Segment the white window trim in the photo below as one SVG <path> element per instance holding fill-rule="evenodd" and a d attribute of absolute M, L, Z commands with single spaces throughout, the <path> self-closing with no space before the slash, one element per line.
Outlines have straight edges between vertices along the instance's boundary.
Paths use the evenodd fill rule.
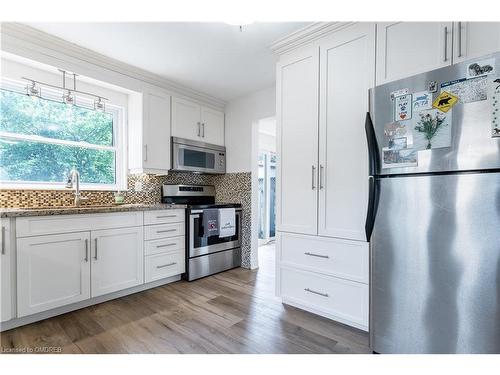
<path fill-rule="evenodd" d="M 122 191 L 127 189 L 127 167 L 125 155 L 126 155 L 126 139 L 125 108 L 108 103 L 106 103 L 106 113 L 112 114 L 113 118 L 113 136 L 116 146 L 109 146 L 97 145 L 84 142 L 77 142 L 30 135 L 25 135 L 0 131 L 0 137 L 28 141 L 42 142 L 52 144 L 76 146 L 100 150 L 108 150 L 115 151 L 115 184 L 80 183 L 80 190 L 99 191 Z M 65 182 L 45 182 L 23 181 L 0 181 L 0 189 L 7 190 L 59 190 L 70 191 L 65 186 Z M 0 88 L 24 94 L 27 82 L 14 80 L 2 76 Z M 55 100 L 63 96 L 56 89 L 42 88 L 42 98 Z M 79 105 L 85 108 L 92 108 L 89 100 L 87 105 Z"/>

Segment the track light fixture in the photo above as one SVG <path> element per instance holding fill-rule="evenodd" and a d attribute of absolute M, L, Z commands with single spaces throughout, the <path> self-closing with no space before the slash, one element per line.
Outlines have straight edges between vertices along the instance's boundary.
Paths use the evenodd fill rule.
<path fill-rule="evenodd" d="M 22 78 L 29 82 L 26 87 L 26 94 L 33 97 L 37 97 L 41 98 L 41 86 L 43 86 L 58 89 L 63 91 L 62 98 L 62 102 L 69 105 L 76 105 L 77 97 L 81 95 L 85 97 L 89 97 L 94 98 L 94 102 L 93 106 L 94 110 L 105 112 L 105 103 L 108 99 L 92 93 L 77 90 L 76 85 L 76 78 L 77 74 L 68 72 L 59 68 L 59 70 L 62 74 L 62 86 L 53 85 L 25 77 Z M 67 87 L 66 82 L 66 74 L 72 74 L 73 78 L 73 87 Z"/>

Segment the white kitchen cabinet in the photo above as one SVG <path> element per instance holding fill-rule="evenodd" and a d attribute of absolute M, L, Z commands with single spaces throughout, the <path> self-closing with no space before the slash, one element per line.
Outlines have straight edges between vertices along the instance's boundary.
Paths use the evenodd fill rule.
<path fill-rule="evenodd" d="M 207 107 L 202 107 L 201 110 L 202 137 L 204 142 L 212 144 L 220 145 L 224 145 L 224 113 Z"/>
<path fill-rule="evenodd" d="M 13 318 L 14 308 L 12 301 L 13 294 L 12 293 L 12 275 L 13 245 L 11 241 L 11 229 L 10 220 L 6 218 L 1 218 L 1 230 L 0 237 L 1 242 L 0 265 L 1 301 L 0 320 L 1 322 L 9 320 Z"/>
<path fill-rule="evenodd" d="M 287 268 L 283 268 L 280 275 L 282 288 L 282 298 L 285 303 L 291 304 L 312 312 L 318 314 L 328 317 L 363 330 L 367 331 L 369 326 L 369 289 L 368 285 L 334 277 L 327 276 L 297 269 Z"/>
<path fill-rule="evenodd" d="M 85 232 L 51 235 L 17 238 L 17 304 L 18 318 L 84 300 L 90 298 L 90 232 Z"/>
<path fill-rule="evenodd" d="M 317 179 L 318 159 L 318 103 L 319 47 L 315 45 L 281 56 L 277 68 L 277 136 L 278 152 L 277 201 L 277 230 L 309 234 L 317 234 L 317 195 L 318 183 Z"/>
<path fill-rule="evenodd" d="M 125 228 L 91 231 L 91 260 L 92 274 L 91 283 L 92 297 L 95 297 L 139 285 L 144 283 L 144 264 L 143 227 L 133 227 L 129 228 Z"/>
<path fill-rule="evenodd" d="M 482 56 L 488 54 L 500 51 L 500 22 L 455 22 L 453 34 L 454 43 L 453 41 L 454 48 L 453 52 L 454 56 L 454 63 Z"/>
<path fill-rule="evenodd" d="M 277 238 L 277 246 L 278 252 L 277 259 L 280 265 L 290 267 L 303 269 L 309 271 L 328 275 L 365 284 L 369 283 L 369 246 L 367 242 L 359 241 L 346 240 L 316 236 L 303 235 L 291 233 L 279 232 Z"/>
<path fill-rule="evenodd" d="M 452 61 L 452 22 L 382 22 L 377 24 L 377 66 L 376 81 L 378 85 L 435 69 L 451 65 Z M 352 75 L 357 74 L 353 70 Z"/>
<path fill-rule="evenodd" d="M 201 134 L 201 106 L 198 104 L 188 100 L 172 97 L 172 135 L 176 137 L 194 140 L 200 140 Z"/>
<path fill-rule="evenodd" d="M 364 123 L 368 106 L 368 89 L 374 86 L 375 76 L 375 25 L 371 23 L 361 23 L 332 34 L 320 41 L 320 107 L 319 166 L 319 209 L 318 234 L 328 236 L 365 241 L 366 237 L 364 228 L 367 209 L 368 189 L 368 159 Z M 349 75 L 348 72 L 357 72 Z"/>
<path fill-rule="evenodd" d="M 170 96 L 162 93 L 145 92 L 141 97 L 136 97 L 130 101 L 130 111 L 134 112 L 129 123 L 129 170 L 133 173 L 167 174 L 170 167 L 170 144 L 171 128 L 170 123 L 171 119 Z"/>
<path fill-rule="evenodd" d="M 172 135 L 176 137 L 224 146 L 224 113 L 214 109 L 202 106 L 194 102 L 184 99 L 172 97 Z"/>

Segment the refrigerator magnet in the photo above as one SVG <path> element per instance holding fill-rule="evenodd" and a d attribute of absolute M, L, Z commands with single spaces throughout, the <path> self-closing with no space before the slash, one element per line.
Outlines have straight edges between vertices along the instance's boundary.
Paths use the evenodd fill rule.
<path fill-rule="evenodd" d="M 420 91 L 422 92 L 417 92 L 413 94 L 413 112 L 418 112 L 418 111 L 431 109 L 432 105 L 432 94 L 427 91 Z"/>
<path fill-rule="evenodd" d="M 428 90 L 430 93 L 434 93 L 437 92 L 438 88 L 438 83 L 436 81 L 433 81 L 429 82 L 428 86 Z"/>
<path fill-rule="evenodd" d="M 471 78 L 493 74 L 495 71 L 495 58 L 483 59 L 485 60 L 476 61 L 467 65 L 467 75 L 466 73 L 467 78 Z"/>
<path fill-rule="evenodd" d="M 432 107 L 437 109 L 445 113 L 449 111 L 458 101 L 459 100 L 457 96 L 446 91 L 442 91 L 439 96 L 435 99 L 432 105 Z"/>
<path fill-rule="evenodd" d="M 398 96 L 394 98 L 395 104 L 395 114 L 394 119 L 397 121 L 401 121 L 408 120 L 412 118 L 412 94 L 407 94 L 405 95 Z"/>

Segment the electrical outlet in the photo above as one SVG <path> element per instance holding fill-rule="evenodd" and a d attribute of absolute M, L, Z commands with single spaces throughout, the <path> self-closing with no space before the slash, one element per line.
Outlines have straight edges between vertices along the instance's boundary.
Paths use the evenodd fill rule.
<path fill-rule="evenodd" d="M 134 185 L 134 190 L 137 192 L 141 192 L 143 189 L 143 185 L 142 181 L 136 181 Z"/>

